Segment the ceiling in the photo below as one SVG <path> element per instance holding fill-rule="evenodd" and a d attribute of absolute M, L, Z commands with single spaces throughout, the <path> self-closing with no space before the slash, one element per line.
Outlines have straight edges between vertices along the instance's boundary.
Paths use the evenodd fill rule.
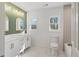
<path fill-rule="evenodd" d="M 27 11 L 34 10 L 42 8 L 43 8 L 56 7 L 66 5 L 71 3 L 69 2 L 11 2 L 14 4 Z"/>

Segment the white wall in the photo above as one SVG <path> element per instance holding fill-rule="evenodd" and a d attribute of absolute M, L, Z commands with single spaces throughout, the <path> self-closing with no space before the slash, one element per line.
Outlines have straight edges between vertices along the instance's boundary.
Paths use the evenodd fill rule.
<path fill-rule="evenodd" d="M 55 8 L 53 8 L 41 9 L 33 11 L 28 12 L 27 17 L 27 23 L 28 27 L 27 25 L 28 31 L 30 34 L 31 32 L 32 40 L 32 46 L 36 47 L 49 48 L 49 41 L 50 37 L 54 37 L 52 36 L 56 37 L 54 36 L 59 36 L 60 49 L 64 48 L 63 47 L 63 6 Z M 53 32 L 49 31 L 49 20 L 51 16 L 56 16 L 60 17 L 59 21 L 60 19 L 60 30 L 57 32 Z M 38 22 L 37 26 L 37 30 L 33 31 L 30 29 L 31 21 L 32 16 L 36 16 L 38 20 L 36 21 L 38 21 L 37 24 Z"/>
<path fill-rule="evenodd" d="M 4 34 L 5 26 L 4 23 L 5 25 L 4 19 L 5 21 L 4 14 L 4 3 L 1 2 L 0 5 L 0 56 L 4 55 Z"/>

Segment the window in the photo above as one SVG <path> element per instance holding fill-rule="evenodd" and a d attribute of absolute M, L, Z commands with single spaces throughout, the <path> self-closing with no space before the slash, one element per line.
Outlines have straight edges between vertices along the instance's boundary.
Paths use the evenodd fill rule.
<path fill-rule="evenodd" d="M 59 25 L 58 24 L 58 17 L 51 17 L 50 19 L 50 23 L 49 30 L 58 30 Z"/>
<path fill-rule="evenodd" d="M 32 17 L 31 28 L 32 29 L 37 29 L 37 18 L 36 17 Z"/>

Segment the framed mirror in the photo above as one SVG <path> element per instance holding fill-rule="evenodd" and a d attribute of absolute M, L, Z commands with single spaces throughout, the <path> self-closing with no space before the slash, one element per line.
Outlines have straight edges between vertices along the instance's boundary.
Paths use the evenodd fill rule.
<path fill-rule="evenodd" d="M 24 31 L 26 32 L 26 12 L 18 7 L 14 5 L 11 3 L 5 3 L 5 10 L 6 18 L 5 16 L 6 20 L 6 32 L 5 30 L 6 33 L 4 34 L 9 34 L 20 33 Z"/>

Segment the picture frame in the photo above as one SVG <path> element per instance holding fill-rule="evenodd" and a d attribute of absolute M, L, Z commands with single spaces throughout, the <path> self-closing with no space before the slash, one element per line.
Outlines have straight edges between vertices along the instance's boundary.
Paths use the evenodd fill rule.
<path fill-rule="evenodd" d="M 51 16 L 49 19 L 49 31 L 59 31 L 59 17 L 57 16 Z"/>
<path fill-rule="evenodd" d="M 31 20 L 31 28 L 32 30 L 36 30 L 37 28 L 37 17 L 33 16 Z"/>

